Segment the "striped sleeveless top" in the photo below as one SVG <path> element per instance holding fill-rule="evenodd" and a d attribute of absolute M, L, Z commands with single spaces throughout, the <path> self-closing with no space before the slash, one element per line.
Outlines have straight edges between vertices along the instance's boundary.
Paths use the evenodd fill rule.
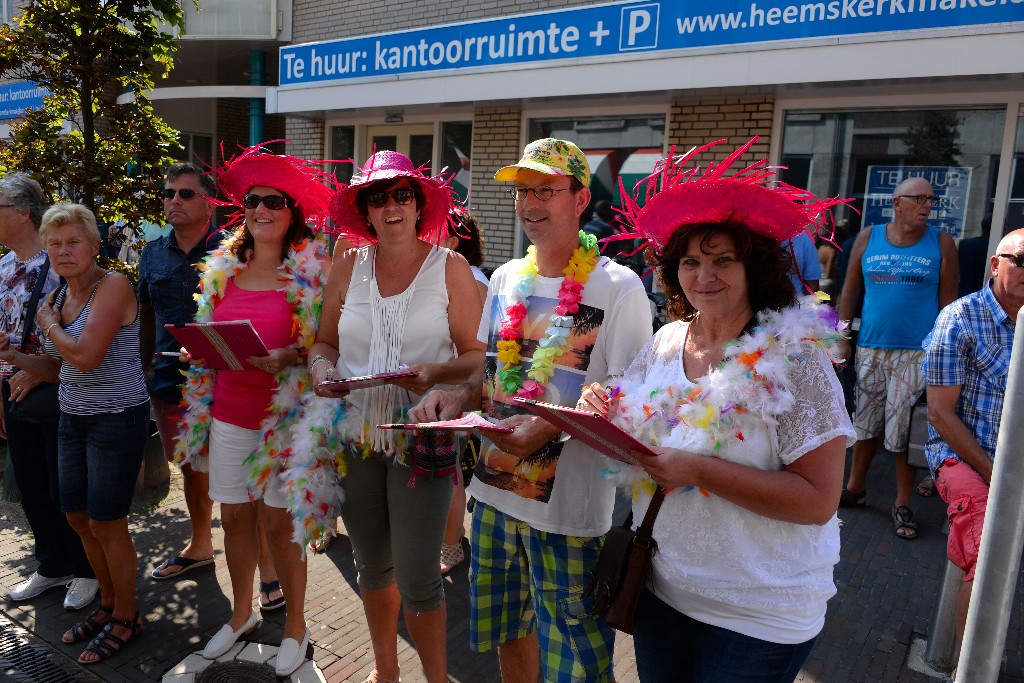
<path fill-rule="evenodd" d="M 78 415 L 91 415 L 103 413 L 114 413 L 146 403 L 149 399 L 142 368 L 140 352 L 138 303 L 136 306 L 136 316 L 131 324 L 119 328 L 100 364 L 93 370 L 85 372 L 79 370 L 67 362 L 62 362 L 60 373 L 59 398 L 60 407 L 63 412 Z M 99 286 L 98 282 L 82 311 L 64 330 L 72 337 L 79 339 L 90 312 L 92 300 Z M 52 341 L 46 338 L 43 345 L 46 353 L 56 358 L 63 360 Z M 55 303 L 59 308 L 62 304 L 67 290 L 62 288 L 58 293 Z"/>

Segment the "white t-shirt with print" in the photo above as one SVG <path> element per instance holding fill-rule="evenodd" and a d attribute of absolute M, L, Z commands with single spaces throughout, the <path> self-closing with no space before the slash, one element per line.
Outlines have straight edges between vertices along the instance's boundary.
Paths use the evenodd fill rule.
<path fill-rule="evenodd" d="M 549 444 L 528 458 L 520 459 L 504 454 L 484 437 L 478 462 L 468 493 L 540 531 L 588 538 L 606 533 L 610 527 L 615 488 L 599 476 L 605 461 L 590 448 L 576 440 Z M 576 314 L 567 350 L 556 360 L 555 372 L 540 400 L 573 407 L 579 399 L 584 385 L 621 375 L 652 335 L 650 308 L 643 285 L 635 273 L 601 256 L 584 287 L 580 311 Z M 496 384 L 498 334 L 506 307 L 514 300 L 508 294 L 518 282 L 522 260 L 510 261 L 495 271 L 491 279 L 477 338 L 488 346 L 484 383 L 484 404 L 490 415 L 499 419 L 526 411 L 512 403 Z M 546 336 L 549 318 L 557 306 L 562 278 L 537 277 L 528 304 L 528 313 L 523 325 L 523 360 L 521 367 L 524 378 L 537 343 Z"/>

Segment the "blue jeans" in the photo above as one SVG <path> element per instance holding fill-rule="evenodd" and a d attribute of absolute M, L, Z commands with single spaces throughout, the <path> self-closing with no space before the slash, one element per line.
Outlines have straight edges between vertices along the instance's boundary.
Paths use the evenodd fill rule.
<path fill-rule="evenodd" d="M 675 610 L 645 589 L 640 598 L 635 625 L 634 643 L 638 674 L 641 683 L 792 683 L 812 649 L 815 639 L 794 645 L 772 643 L 697 621 Z"/>
<path fill-rule="evenodd" d="M 113 521 L 127 516 L 130 509 L 149 431 L 150 405 L 148 401 L 138 406 L 131 407 L 119 412 L 88 415 L 75 415 L 61 411 L 58 431 L 60 491 L 61 508 L 67 513 L 86 510 L 90 519 L 101 521 Z"/>

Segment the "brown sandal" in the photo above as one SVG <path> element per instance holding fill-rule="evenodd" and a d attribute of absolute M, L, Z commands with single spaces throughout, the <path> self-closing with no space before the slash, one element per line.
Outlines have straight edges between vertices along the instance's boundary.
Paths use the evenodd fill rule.
<path fill-rule="evenodd" d="M 101 604 L 84 619 L 73 626 L 63 635 L 62 640 L 65 644 L 74 644 L 88 640 L 94 637 L 103 629 L 107 622 L 101 623 L 97 622 L 94 617 L 102 613 L 112 615 L 113 611 L 113 607 L 108 607 Z"/>

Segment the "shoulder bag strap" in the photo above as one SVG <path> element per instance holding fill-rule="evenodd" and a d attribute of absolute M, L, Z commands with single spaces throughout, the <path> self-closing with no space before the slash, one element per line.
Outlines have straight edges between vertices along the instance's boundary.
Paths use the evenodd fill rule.
<path fill-rule="evenodd" d="M 21 352 L 25 353 L 30 331 L 35 323 L 35 316 L 42 293 L 43 288 L 47 279 L 50 264 L 48 256 L 44 258 L 44 262 L 38 274 L 33 291 L 27 303 L 21 347 Z"/>
<path fill-rule="evenodd" d="M 653 535 L 653 527 L 663 501 L 666 492 L 664 488 L 658 485 L 641 524 L 637 529 L 637 533 L 649 537 Z"/>

